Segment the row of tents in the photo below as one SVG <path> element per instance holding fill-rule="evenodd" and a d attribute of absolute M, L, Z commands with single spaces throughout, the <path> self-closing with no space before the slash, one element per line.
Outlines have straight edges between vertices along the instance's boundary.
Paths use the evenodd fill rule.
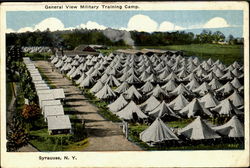
<path fill-rule="evenodd" d="M 172 55 L 171 57 L 166 55 L 161 56 L 153 55 L 150 57 L 143 55 L 138 56 L 121 54 L 115 55 L 111 53 L 108 57 L 103 55 L 95 56 L 89 55 L 86 57 L 80 57 L 79 55 L 71 56 L 64 55 L 63 57 L 55 56 L 51 56 L 51 62 L 55 67 L 74 81 L 79 87 L 86 88 L 90 88 L 90 91 L 98 98 L 110 102 L 109 107 L 110 111 L 122 119 L 129 120 L 136 119 L 146 119 L 148 116 L 153 118 L 160 117 L 162 118 L 167 117 L 175 118 L 201 116 L 224 115 L 230 116 L 243 114 L 244 106 L 243 92 L 244 88 L 241 83 L 244 76 L 242 66 L 235 62 L 227 67 L 218 60 L 214 62 L 210 59 L 202 61 L 195 57 L 186 58 L 179 55 Z"/>
<path fill-rule="evenodd" d="M 207 124 L 199 115 L 196 119 L 186 126 L 184 128 L 180 129 L 175 133 L 173 129 L 167 126 L 160 118 L 156 118 L 155 120 L 147 129 L 140 133 L 140 139 L 144 142 L 148 143 L 150 145 L 155 145 L 161 143 L 167 142 L 168 141 L 191 140 L 212 140 L 224 138 L 240 138 L 244 137 L 244 127 L 237 117 L 238 116 L 233 116 L 228 122 L 222 125 L 212 127 Z"/>
<path fill-rule="evenodd" d="M 23 46 L 22 49 L 23 52 L 28 53 L 40 53 L 51 52 L 51 48 L 46 46 Z"/>
<path fill-rule="evenodd" d="M 29 72 L 35 87 L 39 102 L 39 105 L 41 109 L 44 116 L 44 118 L 48 125 L 48 130 L 50 134 L 65 133 L 70 133 L 71 131 L 71 123 L 69 117 L 69 116 L 64 114 L 64 109 L 62 103 L 65 98 L 64 90 L 62 89 L 51 89 L 43 79 L 39 71 L 29 57 L 24 57 L 23 60 Z"/>

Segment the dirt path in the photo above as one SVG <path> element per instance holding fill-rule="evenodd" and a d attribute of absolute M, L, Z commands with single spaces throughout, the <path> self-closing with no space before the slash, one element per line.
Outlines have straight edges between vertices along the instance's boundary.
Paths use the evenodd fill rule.
<path fill-rule="evenodd" d="M 28 144 L 28 145 L 22 147 L 17 150 L 17 152 L 38 152 L 38 150 L 34 147 L 32 145 Z"/>
<path fill-rule="evenodd" d="M 77 87 L 73 86 L 71 81 L 65 78 L 58 72 L 54 71 L 52 73 L 52 68 L 51 64 L 46 61 L 36 61 L 35 63 L 37 67 L 39 67 L 53 83 L 59 88 L 63 88 L 65 93 L 66 99 L 66 105 L 68 105 L 76 110 L 77 116 L 80 119 L 84 119 L 86 124 L 85 123 L 89 136 L 89 145 L 83 150 L 88 151 L 135 151 L 142 150 L 137 146 L 130 142 L 125 138 L 119 125 L 106 120 L 100 116 L 97 112 L 98 108 L 87 102 L 87 99 L 82 95 L 80 90 Z"/>

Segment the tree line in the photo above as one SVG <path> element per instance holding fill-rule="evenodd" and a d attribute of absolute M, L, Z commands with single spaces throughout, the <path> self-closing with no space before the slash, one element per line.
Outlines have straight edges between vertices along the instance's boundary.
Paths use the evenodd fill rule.
<path fill-rule="evenodd" d="M 7 46 L 13 45 L 28 46 L 41 46 L 58 47 L 62 47 L 66 49 L 73 49 L 77 46 L 81 44 L 94 44 L 112 46 L 125 46 L 127 45 L 124 40 L 112 41 L 104 35 L 102 31 L 97 30 L 77 29 L 73 30 L 61 31 L 50 32 L 48 28 L 48 30 L 42 32 L 40 31 L 20 33 L 12 33 L 6 34 L 6 42 Z M 191 32 L 180 31 L 170 32 L 156 32 L 150 33 L 144 32 L 130 31 L 131 37 L 134 41 L 134 45 L 139 46 L 161 46 L 170 45 L 193 44 L 216 43 L 224 41 L 227 39 L 230 44 L 240 44 L 244 43 L 231 35 L 226 38 L 222 32 L 218 31 L 213 32 L 209 30 L 204 30 L 199 34 L 195 34 Z"/>

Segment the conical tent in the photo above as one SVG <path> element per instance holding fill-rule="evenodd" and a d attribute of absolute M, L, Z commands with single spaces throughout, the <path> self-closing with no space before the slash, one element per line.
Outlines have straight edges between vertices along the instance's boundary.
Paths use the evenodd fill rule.
<path fill-rule="evenodd" d="M 215 72 L 215 75 L 219 78 L 221 78 L 224 74 L 224 72 L 219 68 L 217 68 Z"/>
<path fill-rule="evenodd" d="M 214 72 L 210 72 L 209 74 L 204 76 L 203 79 L 203 81 L 208 81 L 208 82 L 214 79 L 217 79 L 218 81 L 218 78 L 215 74 Z"/>
<path fill-rule="evenodd" d="M 105 84 L 102 89 L 95 94 L 96 97 L 100 99 L 113 99 L 117 96 L 116 95 L 109 86 L 110 85 Z"/>
<path fill-rule="evenodd" d="M 111 87 L 117 86 L 116 87 L 120 85 L 120 82 L 112 75 L 108 75 L 110 76 L 106 79 L 105 83 L 109 85 Z"/>
<path fill-rule="evenodd" d="M 234 78 L 231 82 L 232 85 L 237 89 L 241 87 L 242 86 L 238 79 L 236 78 Z"/>
<path fill-rule="evenodd" d="M 165 70 L 164 71 L 160 73 L 158 77 L 159 77 L 160 80 L 164 80 L 169 74 L 169 71 Z"/>
<path fill-rule="evenodd" d="M 90 92 L 95 93 L 96 93 L 102 89 L 104 85 L 99 79 L 96 84 L 90 89 Z"/>
<path fill-rule="evenodd" d="M 148 95 L 152 95 L 157 98 L 161 98 L 166 96 L 166 93 L 159 85 L 158 83 L 157 86 L 149 93 L 148 94 Z"/>
<path fill-rule="evenodd" d="M 128 104 L 128 103 L 124 98 L 122 94 L 114 101 L 114 102 L 108 105 L 109 110 L 114 113 L 115 112 L 119 111 L 120 110 Z"/>
<path fill-rule="evenodd" d="M 235 107 L 229 99 L 224 99 L 226 100 L 221 101 L 219 105 L 212 109 L 212 110 L 217 112 L 222 115 L 226 115 L 231 116 L 239 114 L 243 114 L 243 112 L 242 112 Z"/>
<path fill-rule="evenodd" d="M 190 95 L 191 93 L 182 83 L 180 84 L 179 85 L 179 86 L 171 92 L 168 94 L 172 95 L 176 95 L 176 96 L 181 94 L 185 94 Z"/>
<path fill-rule="evenodd" d="M 180 134 L 192 140 L 198 140 L 211 139 L 215 139 L 220 138 L 220 135 L 219 135 L 202 120 L 200 116 L 198 116 L 193 122 L 189 124 L 178 132 Z"/>
<path fill-rule="evenodd" d="M 236 61 L 231 65 L 235 68 L 240 68 L 242 66 Z"/>
<path fill-rule="evenodd" d="M 74 65 L 73 68 L 65 75 L 69 77 L 72 75 L 70 74 L 73 74 L 76 69 L 76 67 Z"/>
<path fill-rule="evenodd" d="M 223 86 L 218 80 L 214 79 L 211 79 L 213 80 L 209 83 L 207 84 L 212 88 L 210 89 L 214 90 L 218 89 Z"/>
<path fill-rule="evenodd" d="M 123 72 L 123 75 L 119 78 L 117 79 L 122 82 L 125 81 L 126 81 L 126 79 L 130 77 L 130 74 L 126 72 Z"/>
<path fill-rule="evenodd" d="M 88 76 L 83 72 L 80 77 L 80 78 L 76 80 L 76 84 L 79 84 Z"/>
<path fill-rule="evenodd" d="M 91 76 L 96 77 L 98 77 L 102 75 L 102 73 L 99 73 L 101 72 L 97 69 L 95 69 L 91 74 Z"/>
<path fill-rule="evenodd" d="M 88 76 L 78 85 L 81 87 L 91 87 L 95 82 L 95 81 L 92 76 Z"/>
<path fill-rule="evenodd" d="M 109 74 L 104 73 L 100 79 L 99 80 L 103 83 L 105 83 L 109 76 L 107 75 Z"/>
<path fill-rule="evenodd" d="M 211 116 L 212 114 L 199 102 L 197 98 L 194 98 L 190 103 L 181 110 L 179 112 L 181 115 L 186 116 L 189 118 L 192 117 L 200 115 L 205 116 L 203 115 L 207 116 L 207 115 Z"/>
<path fill-rule="evenodd" d="M 154 86 L 150 83 L 152 82 L 146 82 L 140 89 L 140 91 L 144 94 L 145 94 L 153 90 Z"/>
<path fill-rule="evenodd" d="M 174 72 L 172 72 L 163 80 L 166 81 L 172 80 L 176 81 L 178 78 Z"/>
<path fill-rule="evenodd" d="M 216 107 L 219 103 L 219 102 L 209 91 L 208 93 L 198 100 L 202 103 L 203 103 L 205 108 L 209 108 Z"/>
<path fill-rule="evenodd" d="M 206 71 L 210 69 L 212 67 L 205 61 L 201 64 L 204 69 L 205 71 L 206 69 Z"/>
<path fill-rule="evenodd" d="M 154 110 L 149 112 L 148 115 L 153 117 L 155 118 L 159 117 L 161 118 L 169 116 L 169 117 L 180 118 L 176 113 L 172 111 L 173 110 L 169 108 L 167 104 L 163 101 L 160 105 L 157 106 Z"/>
<path fill-rule="evenodd" d="M 70 76 L 71 79 L 76 77 L 76 76 L 81 74 L 80 68 L 78 67 Z"/>
<path fill-rule="evenodd" d="M 169 106 L 170 107 L 174 110 L 178 111 L 179 110 L 183 109 L 185 106 L 189 104 L 189 103 L 185 97 L 181 94 L 178 96 L 172 101 L 168 104 Z"/>
<path fill-rule="evenodd" d="M 176 81 L 170 80 L 163 86 L 162 85 L 162 89 L 163 89 L 168 92 L 170 92 L 174 90 L 177 86 L 178 85 L 174 82 Z"/>
<path fill-rule="evenodd" d="M 238 69 L 236 68 L 231 71 L 235 77 L 240 77 L 238 76 L 242 75 L 242 72 Z"/>
<path fill-rule="evenodd" d="M 187 76 L 184 78 L 183 77 L 183 81 L 191 81 L 195 79 L 197 82 L 198 77 L 196 76 L 194 72 L 191 73 Z"/>
<path fill-rule="evenodd" d="M 171 130 L 168 126 L 166 126 L 160 118 L 157 118 L 147 129 L 140 133 L 140 138 L 143 142 L 152 143 L 150 142 L 157 143 L 162 142 L 170 140 L 178 140 L 178 138 Z"/>
<path fill-rule="evenodd" d="M 188 71 L 191 72 L 196 68 L 198 67 L 192 62 L 190 62 L 187 68 Z"/>
<path fill-rule="evenodd" d="M 134 119 L 134 116 L 132 115 L 136 115 L 139 119 L 144 119 L 148 118 L 140 109 L 133 101 L 129 101 L 131 102 L 121 110 L 116 113 L 117 116 L 122 119 L 126 120 L 130 120 Z"/>
<path fill-rule="evenodd" d="M 146 79 L 151 75 L 145 71 L 143 71 L 141 75 L 139 77 L 140 80 L 145 81 L 146 81 Z"/>
<path fill-rule="evenodd" d="M 137 100 L 141 99 L 142 96 L 137 90 L 134 86 L 133 84 L 129 89 L 124 92 L 123 94 L 125 98 L 130 100 L 137 99 Z"/>
<path fill-rule="evenodd" d="M 140 105 L 139 105 L 142 110 L 145 111 L 146 114 L 148 112 L 151 111 L 157 107 L 160 103 L 152 94 L 145 102 Z"/>
<path fill-rule="evenodd" d="M 237 137 L 244 137 L 244 127 L 242 123 L 241 123 L 237 117 L 238 116 L 233 116 L 228 122 L 223 125 L 211 128 L 220 134 L 223 135 L 230 137 L 236 138 Z"/>
<path fill-rule="evenodd" d="M 221 92 L 225 94 L 227 94 L 235 90 L 235 89 L 231 83 L 229 82 L 227 82 L 227 83 L 215 91 L 217 92 Z"/>
<path fill-rule="evenodd" d="M 221 77 L 219 78 L 222 80 L 231 80 L 235 77 L 231 71 L 229 70 L 228 72 Z"/>
<path fill-rule="evenodd" d="M 136 77 L 136 75 L 135 74 L 131 74 L 126 80 L 129 84 L 134 84 L 141 83 L 140 79 Z"/>
<path fill-rule="evenodd" d="M 114 90 L 115 92 L 120 94 L 125 92 L 129 87 L 128 83 L 127 82 L 123 82 L 119 87 Z"/>
<path fill-rule="evenodd" d="M 204 95 L 211 90 L 210 86 L 206 83 L 208 82 L 203 82 L 199 87 L 193 90 L 193 92 L 197 93 L 202 96 L 203 95 Z"/>
<path fill-rule="evenodd" d="M 179 79 L 182 79 L 188 76 L 188 72 L 184 69 L 185 70 L 180 71 L 177 75 Z"/>
<path fill-rule="evenodd" d="M 154 83 L 158 81 L 157 77 L 152 73 L 148 78 L 143 81 L 147 81 L 146 82 L 148 81 Z"/>
<path fill-rule="evenodd" d="M 191 91 L 199 87 L 200 85 L 195 78 L 189 82 L 186 86 L 186 88 L 190 90 Z"/>
<path fill-rule="evenodd" d="M 235 90 L 233 94 L 228 97 L 227 99 L 231 100 L 231 102 L 232 102 L 234 106 L 238 107 L 244 105 L 244 100 L 239 94 L 237 90 Z"/>

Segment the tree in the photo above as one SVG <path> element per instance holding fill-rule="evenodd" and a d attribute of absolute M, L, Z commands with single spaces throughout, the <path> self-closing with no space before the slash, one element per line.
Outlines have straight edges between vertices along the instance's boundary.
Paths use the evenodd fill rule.
<path fill-rule="evenodd" d="M 235 44 L 236 41 L 233 35 L 230 34 L 228 37 L 229 44 Z"/>
<path fill-rule="evenodd" d="M 27 120 L 32 120 L 38 117 L 39 117 L 39 116 L 41 113 L 41 111 L 38 105 L 36 104 L 32 104 L 30 105 L 24 105 L 23 109 L 21 113 L 22 117 L 26 119 Z"/>
<path fill-rule="evenodd" d="M 215 42 L 224 41 L 225 40 L 225 36 L 222 32 L 218 31 L 217 31 L 213 33 L 213 39 Z"/>
<path fill-rule="evenodd" d="M 208 30 L 203 30 L 201 34 L 200 35 L 201 43 L 212 43 L 213 39 L 212 34 L 212 32 Z"/>
<path fill-rule="evenodd" d="M 10 123 L 9 128 L 9 132 L 7 134 L 7 151 L 15 151 L 19 148 L 23 146 L 27 145 L 28 141 L 28 134 L 26 130 L 25 129 L 24 125 L 21 121 L 21 120 L 16 117 L 13 117 L 11 122 Z"/>

